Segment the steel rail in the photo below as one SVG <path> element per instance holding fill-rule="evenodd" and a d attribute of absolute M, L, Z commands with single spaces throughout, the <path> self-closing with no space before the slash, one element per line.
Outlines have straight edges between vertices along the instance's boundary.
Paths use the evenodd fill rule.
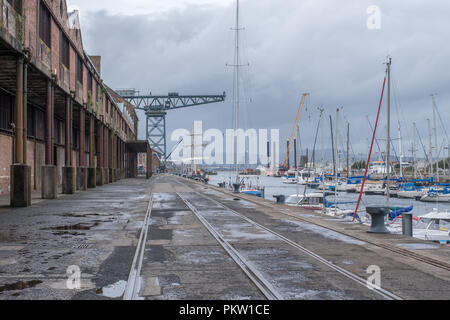
<path fill-rule="evenodd" d="M 148 233 L 150 219 L 153 206 L 153 193 L 151 193 L 149 202 L 148 206 L 141 230 L 139 240 L 136 249 L 128 279 L 123 298 L 123 300 L 136 300 L 139 288 L 139 279 L 142 267 L 145 251 L 146 241 Z"/>
<path fill-rule="evenodd" d="M 293 241 L 278 233 L 254 221 L 230 208 L 218 201 L 202 194 L 196 191 L 192 188 L 181 182 L 177 180 L 181 184 L 186 187 L 191 189 L 194 193 L 224 208 L 239 217 L 257 227 L 262 229 L 278 238 L 289 245 L 306 254 L 332 269 L 357 283 L 369 289 L 368 282 L 364 279 L 355 274 L 344 269 L 329 261 L 317 254 Z M 388 300 L 403 300 L 402 298 L 384 289 L 374 286 L 370 286 L 370 290 L 372 290 L 384 298 Z"/>
<path fill-rule="evenodd" d="M 252 264 L 248 261 L 227 241 L 222 237 L 219 233 L 198 211 L 184 196 L 177 192 L 177 194 L 205 227 L 222 247 L 238 265 L 242 270 L 268 300 L 284 300 L 280 293 L 276 290 Z"/>

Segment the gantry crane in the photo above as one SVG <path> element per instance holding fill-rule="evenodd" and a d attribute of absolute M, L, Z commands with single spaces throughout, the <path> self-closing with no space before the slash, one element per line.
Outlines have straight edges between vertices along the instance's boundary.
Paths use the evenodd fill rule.
<path fill-rule="evenodd" d="M 299 106 L 297 114 L 293 127 L 292 132 L 287 149 L 286 156 L 283 163 L 283 168 L 287 170 L 290 168 L 287 168 L 287 163 L 289 162 L 290 156 L 290 149 L 294 142 L 296 133 L 296 128 L 298 127 L 303 111 L 304 107 L 306 103 L 306 99 L 309 95 L 309 93 L 304 93 L 302 96 Z"/>
<path fill-rule="evenodd" d="M 161 155 L 161 162 L 165 162 L 167 153 L 166 132 L 166 119 L 167 111 L 183 108 L 214 103 L 224 102 L 226 97 L 225 91 L 222 95 L 190 95 L 182 96 L 177 93 L 170 93 L 166 96 L 162 95 L 152 95 L 151 93 L 147 95 L 141 95 L 135 90 L 116 90 L 120 95 L 134 106 L 136 110 L 141 110 L 146 112 L 146 137 L 150 144 L 150 147 Z"/>

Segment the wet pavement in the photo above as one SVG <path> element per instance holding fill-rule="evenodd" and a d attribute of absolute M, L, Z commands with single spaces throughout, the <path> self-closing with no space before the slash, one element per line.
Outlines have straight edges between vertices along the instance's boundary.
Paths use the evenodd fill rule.
<path fill-rule="evenodd" d="M 450 299 L 450 248 L 440 245 L 394 235 L 368 235 L 366 227 L 283 206 L 248 196 L 238 196 L 220 189 L 168 175 L 159 175 L 150 180 L 140 179 L 125 180 L 53 201 L 36 201 L 32 207 L 21 209 L 1 208 L 0 213 L 0 299 L 121 299 L 124 293 L 149 202 L 152 197 L 153 201 L 139 281 L 138 298 L 152 300 L 233 300 L 262 299 L 266 297 L 212 233 L 210 227 L 284 299 L 343 300 L 372 300 L 387 298 L 348 276 L 347 272 L 363 280 L 370 276 L 367 271 L 370 266 L 379 266 L 382 288 L 404 299 Z M 81 272 L 81 286 L 75 289 L 77 269 Z M 303 251 L 292 245 L 289 241 L 302 247 Z M 323 261 L 308 253 L 318 255 Z"/>
<path fill-rule="evenodd" d="M 150 182 L 143 179 L 125 180 L 106 186 L 68 196 L 60 196 L 58 200 L 48 201 L 36 201 L 31 208 L 15 209 L 8 209 L 4 207 L 0 213 L 0 299 L 108 299 L 103 293 L 103 288 L 127 279 L 137 237 L 150 197 L 148 190 Z M 76 270 L 81 272 L 80 288 L 73 290 L 77 285 Z M 67 285 L 69 278 L 72 284 Z"/>

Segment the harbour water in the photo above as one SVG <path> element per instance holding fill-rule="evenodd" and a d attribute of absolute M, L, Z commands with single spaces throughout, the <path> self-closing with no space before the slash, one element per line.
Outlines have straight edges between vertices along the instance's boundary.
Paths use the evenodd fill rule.
<path fill-rule="evenodd" d="M 287 197 L 298 194 L 303 195 L 305 191 L 303 186 L 299 186 L 291 184 L 283 184 L 281 178 L 262 176 L 246 176 L 241 178 L 245 180 L 247 186 L 251 185 L 254 187 L 260 186 L 265 188 L 265 198 L 268 200 L 275 201 L 274 195 L 284 195 Z M 388 203 L 392 207 L 408 207 L 413 205 L 414 209 L 412 213 L 416 216 L 422 216 L 431 212 L 435 209 L 439 209 L 441 211 L 450 211 L 450 203 L 428 203 L 412 200 L 414 199 L 405 199 L 391 198 Z M 350 209 L 354 210 L 358 199 L 359 194 L 352 193 L 338 192 L 338 202 L 355 202 L 338 206 L 344 209 Z M 364 210 L 366 206 L 386 204 L 386 197 L 380 196 L 369 196 L 363 195 L 360 209 Z M 218 176 L 210 176 L 210 184 L 217 186 L 218 183 L 234 181 L 236 175 L 232 172 L 218 172 Z M 306 191 L 307 193 L 318 192 L 321 191 L 312 189 Z M 334 201 L 334 197 L 327 198 L 330 202 Z"/>

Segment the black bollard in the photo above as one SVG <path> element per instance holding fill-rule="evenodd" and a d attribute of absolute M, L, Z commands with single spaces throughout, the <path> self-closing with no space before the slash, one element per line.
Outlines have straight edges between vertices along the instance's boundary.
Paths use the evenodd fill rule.
<path fill-rule="evenodd" d="M 279 204 L 285 204 L 285 201 L 286 199 L 284 195 L 276 195 L 272 196 L 276 199 L 276 203 Z"/>
<path fill-rule="evenodd" d="M 370 229 L 369 229 L 368 233 L 381 234 L 390 234 L 389 230 L 386 227 L 385 219 L 386 217 L 390 212 L 390 208 L 386 207 L 378 206 L 374 206 L 372 207 L 367 207 L 366 209 L 367 213 L 371 216 L 372 224 Z"/>

